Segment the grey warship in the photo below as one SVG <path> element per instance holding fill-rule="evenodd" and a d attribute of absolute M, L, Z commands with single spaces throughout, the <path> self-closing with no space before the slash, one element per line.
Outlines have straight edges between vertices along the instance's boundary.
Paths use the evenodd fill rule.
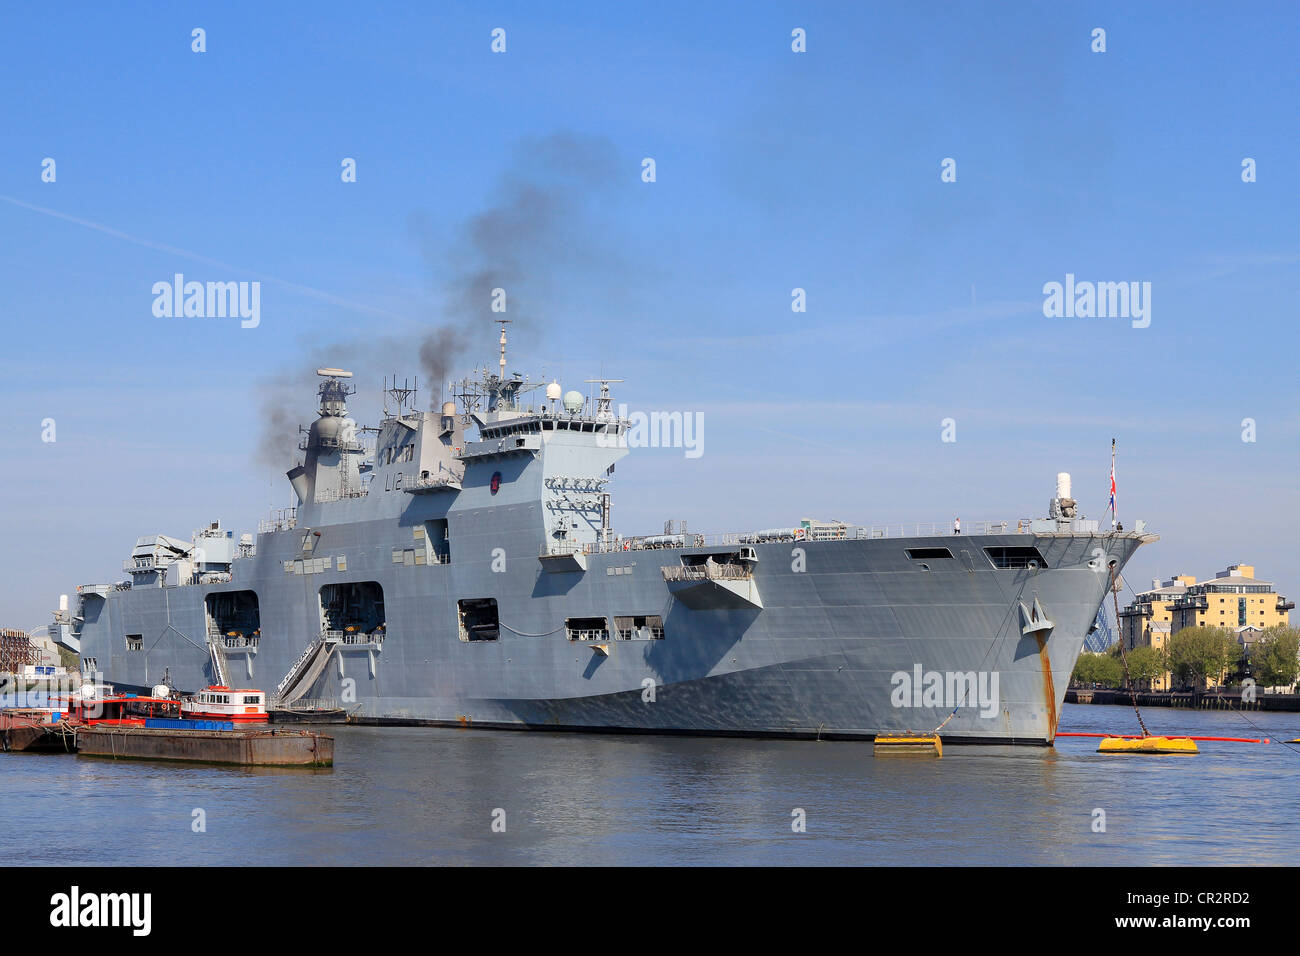
<path fill-rule="evenodd" d="M 629 453 L 629 421 L 613 408 L 607 379 L 591 397 L 506 372 L 504 324 L 498 370 L 462 380 L 442 406 L 417 411 L 413 391 L 393 385 L 377 428 L 362 429 L 347 414 L 352 374 L 336 367 L 319 369 L 319 413 L 300 445 L 301 461 L 286 474 L 299 503 L 239 537 L 215 521 L 186 540 L 159 533 L 140 538 L 123 566 L 128 580 L 77 587 L 75 602 L 56 611 L 50 635 L 80 657 L 82 670 L 127 691 L 148 689 L 165 678 L 182 692 L 208 687 L 264 687 L 281 714 L 343 709 L 356 721 L 500 728 L 868 739 L 883 733 L 940 732 L 946 743 L 1052 743 L 1068 679 L 1102 602 L 1136 548 L 1157 537 L 1142 530 L 1103 530 L 1080 515 L 1063 474 L 1045 517 L 967 526 L 872 526 L 791 517 L 790 526 L 745 533 L 701 534 L 673 522 L 660 534 L 625 536 L 614 531 L 610 490 L 616 462 Z"/>

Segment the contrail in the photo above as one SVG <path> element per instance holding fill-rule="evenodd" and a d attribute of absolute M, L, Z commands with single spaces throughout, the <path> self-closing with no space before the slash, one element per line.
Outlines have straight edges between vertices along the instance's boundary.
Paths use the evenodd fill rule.
<path fill-rule="evenodd" d="M 354 302 L 314 288 L 291 282 L 272 276 L 257 273 L 208 257 L 163 243 L 137 237 L 105 225 L 33 204 L 5 195 L 0 195 L 0 200 L 32 211 L 91 229 L 141 246 L 206 264 L 231 272 L 252 276 L 260 280 L 270 282 L 299 293 L 334 305 L 407 321 L 405 316 L 362 303 Z"/>

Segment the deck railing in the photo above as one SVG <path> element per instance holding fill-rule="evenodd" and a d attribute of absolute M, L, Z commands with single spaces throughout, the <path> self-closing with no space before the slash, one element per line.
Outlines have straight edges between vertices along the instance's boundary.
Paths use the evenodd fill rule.
<path fill-rule="evenodd" d="M 357 631 L 331 630 L 323 630 L 322 637 L 326 643 L 336 643 L 348 645 L 371 644 L 382 644 L 384 640 L 384 631 L 378 630 L 372 633 Z"/>
<path fill-rule="evenodd" d="M 339 700 L 335 698 L 299 698 L 288 705 L 285 709 L 297 712 L 334 711 L 342 709 Z M 278 706 L 278 701 L 268 701 L 268 709 L 272 709 Z"/>
<path fill-rule="evenodd" d="M 1030 533 L 1030 519 L 1019 519 L 1014 523 L 1006 520 L 963 522 L 959 532 L 955 532 L 951 522 L 920 522 L 862 526 L 849 524 L 819 523 L 809 529 L 794 527 L 745 532 L 703 533 L 688 532 L 684 533 L 640 536 L 583 542 L 562 541 L 549 543 L 542 555 L 591 554 L 649 550 L 716 547 L 787 542 L 918 537 L 950 537 L 956 534 L 975 536 Z"/>
<path fill-rule="evenodd" d="M 746 580 L 753 577 L 752 569 L 741 565 L 717 564 L 709 565 L 683 566 L 668 566 L 661 568 L 664 580 L 670 582 L 700 580 Z"/>
<path fill-rule="evenodd" d="M 272 512 L 269 518 L 259 522 L 258 529 L 258 534 L 279 532 L 295 528 L 297 519 L 295 507 L 284 509 L 278 509 Z"/>
<path fill-rule="evenodd" d="M 314 499 L 317 503 L 332 502 L 343 500 L 366 497 L 368 494 L 368 488 L 361 489 L 339 490 L 322 490 L 315 493 Z"/>
<path fill-rule="evenodd" d="M 398 490 L 403 490 L 412 493 L 425 490 L 445 488 L 457 489 L 461 487 L 461 478 L 449 473 L 441 473 L 437 475 L 423 476 L 412 479 L 406 479 L 398 486 Z"/>
<path fill-rule="evenodd" d="M 616 632 L 619 640 L 628 641 L 636 639 L 664 639 L 664 628 L 660 626 L 644 626 L 639 628 L 621 628 Z"/>

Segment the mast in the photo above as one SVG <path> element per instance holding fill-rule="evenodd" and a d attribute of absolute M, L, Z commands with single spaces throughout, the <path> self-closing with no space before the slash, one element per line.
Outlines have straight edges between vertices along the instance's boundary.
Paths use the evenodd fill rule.
<path fill-rule="evenodd" d="M 1110 475 L 1110 504 L 1112 531 L 1116 530 L 1117 520 L 1117 495 L 1115 469 L 1116 447 L 1116 440 L 1112 437 L 1112 461 Z"/>
<path fill-rule="evenodd" d="M 506 325 L 511 323 L 511 320 L 500 318 L 493 320 L 501 325 L 500 348 L 500 357 L 499 364 L 500 370 L 499 377 L 502 382 L 506 377 L 506 348 L 507 342 Z"/>

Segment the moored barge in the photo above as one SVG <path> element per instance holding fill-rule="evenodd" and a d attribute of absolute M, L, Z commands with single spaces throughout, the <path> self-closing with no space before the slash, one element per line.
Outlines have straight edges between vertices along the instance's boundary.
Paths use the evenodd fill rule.
<path fill-rule="evenodd" d="M 70 746 L 84 756 L 126 759 L 175 761 L 255 767 L 328 767 L 333 765 L 333 738 L 307 731 L 268 730 L 262 691 L 254 689 L 232 690 L 225 686 L 211 686 L 192 699 L 177 699 L 165 685 L 159 685 L 150 697 L 115 693 L 109 688 L 97 688 L 84 696 L 68 699 L 68 715 L 58 726 L 75 738 Z"/>
<path fill-rule="evenodd" d="M 306 731 L 264 730 L 206 730 L 117 726 L 86 726 L 77 731 L 77 745 L 80 755 L 120 759 L 175 761 L 257 767 L 329 767 L 333 765 L 333 737 Z"/>
<path fill-rule="evenodd" d="M 69 734 L 65 733 L 53 718 L 53 712 L 38 710 L 8 710 L 0 713 L 0 752 L 69 752 L 74 746 Z"/>

